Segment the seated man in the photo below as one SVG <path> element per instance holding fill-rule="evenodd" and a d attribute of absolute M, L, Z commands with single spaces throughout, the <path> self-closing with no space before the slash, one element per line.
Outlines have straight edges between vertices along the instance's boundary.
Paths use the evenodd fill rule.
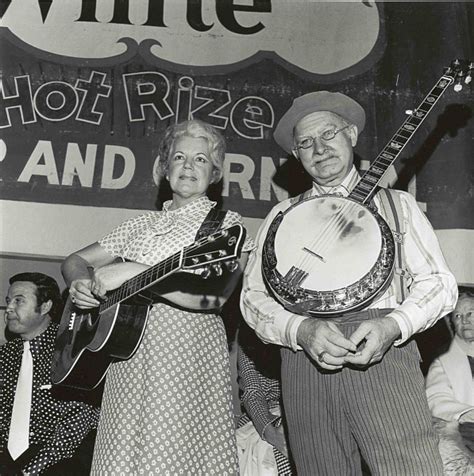
<path fill-rule="evenodd" d="M 84 402 L 58 399 L 51 388 L 50 374 L 56 333 L 59 326 L 52 321 L 52 317 L 61 311 L 61 298 L 59 288 L 54 279 L 41 273 L 21 273 L 10 278 L 10 285 L 6 299 L 7 305 L 5 316 L 7 329 L 14 338 L 0 347 L 0 474 L 43 474 L 52 466 L 67 458 L 71 458 L 85 437 L 97 426 L 99 409 Z M 68 474 L 78 474 L 75 465 Z"/>
<path fill-rule="evenodd" d="M 453 325 L 455 334 L 448 351 L 432 362 L 426 378 L 426 390 L 429 406 L 433 415 L 445 421 L 474 422 L 474 318 L 474 293 L 466 289 L 460 289 L 458 302 L 451 316 L 451 321 Z"/>

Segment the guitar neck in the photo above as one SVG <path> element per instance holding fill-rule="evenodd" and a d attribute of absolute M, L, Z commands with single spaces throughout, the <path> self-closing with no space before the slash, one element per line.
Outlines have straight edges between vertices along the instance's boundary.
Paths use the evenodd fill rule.
<path fill-rule="evenodd" d="M 107 300 L 102 303 L 99 308 L 100 312 L 108 308 L 133 296 L 175 272 L 180 269 L 183 259 L 184 250 L 181 251 L 169 257 L 163 261 L 149 268 L 125 282 L 118 288 L 107 295 Z"/>
<path fill-rule="evenodd" d="M 369 202 L 387 169 L 395 162 L 401 152 L 438 101 L 447 88 L 454 82 L 454 78 L 448 75 L 443 75 L 417 108 L 408 117 L 382 150 L 362 177 L 356 186 L 350 194 L 349 197 L 363 204 Z"/>

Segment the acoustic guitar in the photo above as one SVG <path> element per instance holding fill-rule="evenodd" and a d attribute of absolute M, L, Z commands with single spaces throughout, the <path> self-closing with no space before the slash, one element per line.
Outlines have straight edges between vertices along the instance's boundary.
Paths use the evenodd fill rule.
<path fill-rule="evenodd" d="M 63 312 L 56 340 L 52 369 L 52 384 L 89 390 L 98 386 L 105 376 L 112 362 L 130 359 L 136 351 L 142 339 L 151 306 L 155 300 L 152 287 L 158 282 L 178 271 L 194 272 L 205 278 L 212 274 L 221 275 L 223 263 L 232 273 L 238 266 L 237 259 L 240 255 L 245 238 L 245 229 L 239 223 L 227 229 L 218 231 L 201 239 L 123 283 L 120 287 L 106 294 L 106 298 L 98 307 L 91 310 L 81 310 L 68 299 Z"/>

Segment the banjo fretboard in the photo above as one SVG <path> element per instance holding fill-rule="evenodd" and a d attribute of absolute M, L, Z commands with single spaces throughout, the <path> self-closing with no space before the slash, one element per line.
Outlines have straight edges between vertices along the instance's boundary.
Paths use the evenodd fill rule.
<path fill-rule="evenodd" d="M 454 82 L 454 78 L 448 74 L 443 75 L 417 108 L 413 111 L 388 142 L 362 177 L 349 196 L 358 202 L 365 204 L 370 201 L 375 190 L 387 169 L 393 164 L 405 146 L 431 111 L 447 88 Z"/>

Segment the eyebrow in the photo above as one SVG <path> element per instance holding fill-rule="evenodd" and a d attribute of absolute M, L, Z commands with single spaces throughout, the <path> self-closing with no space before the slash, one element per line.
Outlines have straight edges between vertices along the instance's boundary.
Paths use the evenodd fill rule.
<path fill-rule="evenodd" d="M 12 296 L 11 297 L 11 298 L 15 298 L 20 297 L 26 298 L 26 295 L 22 294 L 16 294 Z M 7 295 L 6 299 L 10 298 Z"/>
<path fill-rule="evenodd" d="M 344 126 L 339 126 L 335 124 L 330 124 L 328 125 L 321 128 L 321 129 L 324 133 L 324 131 L 332 128 L 339 129 L 337 128 L 342 127 Z M 297 136 L 295 137 L 311 137 L 311 136 L 307 134 L 294 134 Z M 296 129 L 295 127 L 295 132 L 296 133 Z"/>

